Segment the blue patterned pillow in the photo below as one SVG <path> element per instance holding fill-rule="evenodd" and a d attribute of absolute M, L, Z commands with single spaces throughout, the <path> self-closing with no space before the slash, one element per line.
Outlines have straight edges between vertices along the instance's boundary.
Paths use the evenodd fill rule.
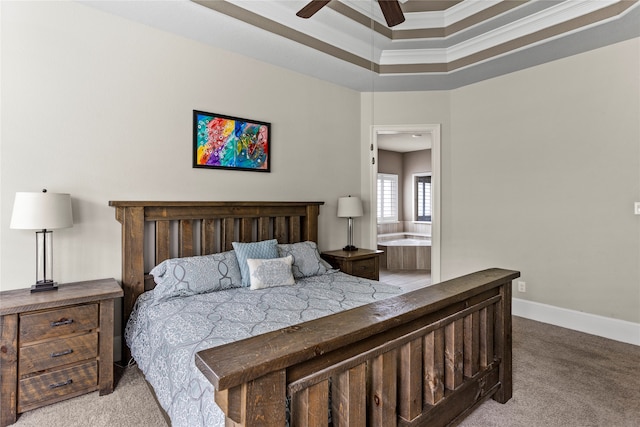
<path fill-rule="evenodd" d="M 279 257 L 284 257 L 290 254 L 293 258 L 292 271 L 295 278 L 299 278 L 308 277 L 325 274 L 326 272 L 331 270 L 331 266 L 321 259 L 316 243 L 311 241 L 289 244 L 278 244 Z"/>
<path fill-rule="evenodd" d="M 276 238 L 259 242 L 246 243 L 236 242 L 232 242 L 240 268 L 243 286 L 250 286 L 250 274 L 247 259 L 270 259 L 278 257 L 277 242 Z"/>
<path fill-rule="evenodd" d="M 292 256 L 288 256 L 283 258 L 263 259 L 248 259 L 247 261 L 250 273 L 250 289 L 253 290 L 276 286 L 293 285 L 295 282 L 291 268 L 293 260 Z"/>
<path fill-rule="evenodd" d="M 154 299 L 164 299 L 176 296 L 187 296 L 238 287 L 242 287 L 242 279 L 240 269 L 234 251 L 230 251 L 211 255 L 168 259 L 153 268 L 150 273 L 154 278 L 156 285 L 154 292 Z"/>

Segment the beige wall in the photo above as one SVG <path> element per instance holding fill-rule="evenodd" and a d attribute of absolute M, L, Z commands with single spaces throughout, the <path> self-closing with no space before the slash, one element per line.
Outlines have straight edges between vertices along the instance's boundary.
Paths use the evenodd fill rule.
<path fill-rule="evenodd" d="M 566 308 L 640 323 L 640 216 L 633 216 L 633 201 L 640 197 L 640 39 L 635 39 L 452 91 L 452 179 L 443 191 L 451 193 L 450 206 L 445 208 L 448 221 L 444 228 L 443 271 L 449 276 L 488 265 L 498 265 L 520 270 L 527 285 L 527 294 L 515 293 L 517 297 Z"/>
<path fill-rule="evenodd" d="M 378 173 L 384 173 L 402 175 L 403 169 L 403 158 L 402 153 L 395 152 L 386 150 L 378 150 Z"/>
<path fill-rule="evenodd" d="M 640 199 L 640 39 L 624 42 L 447 92 L 375 93 L 373 108 L 370 94 L 363 94 L 363 155 L 368 147 L 368 127 L 372 121 L 366 112 L 374 111 L 375 125 L 442 123 L 441 167 L 442 171 L 441 252 L 442 279 L 493 266 L 520 270 L 527 285 L 527 293 L 513 293 L 516 297 L 554 306 L 639 323 L 640 319 L 640 217 L 633 215 L 633 202 Z M 367 165 L 362 161 L 363 192 L 369 188 Z"/>
<path fill-rule="evenodd" d="M 64 282 L 104 277 L 121 278 L 120 227 L 108 200 L 325 200 L 320 219 L 320 247 L 324 250 L 342 247 L 346 239 L 346 222 L 335 217 L 337 197 L 360 192 L 360 147 L 354 143 L 360 137 L 359 119 L 360 97 L 359 93 L 140 25 L 73 2 L 1 2 L 2 132 L 1 137 L 0 290 L 29 287 L 35 279 L 34 232 L 8 229 L 15 191 L 38 191 L 43 188 L 73 195 L 74 228 L 54 231 L 54 279 Z M 265 173 L 192 169 L 192 109 L 256 119 L 272 123 L 272 173 Z"/>

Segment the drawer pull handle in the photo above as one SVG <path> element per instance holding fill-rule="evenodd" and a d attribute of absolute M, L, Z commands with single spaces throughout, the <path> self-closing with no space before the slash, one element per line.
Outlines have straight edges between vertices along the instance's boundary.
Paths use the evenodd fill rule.
<path fill-rule="evenodd" d="M 73 382 L 73 380 L 72 379 L 68 379 L 67 381 L 59 383 L 50 384 L 48 388 L 53 389 L 61 387 L 72 384 Z"/>
<path fill-rule="evenodd" d="M 50 357 L 53 358 L 58 357 L 73 353 L 73 349 L 68 349 L 60 352 L 52 353 L 51 352 Z"/>
<path fill-rule="evenodd" d="M 58 321 L 54 322 L 51 322 L 51 327 L 55 327 L 65 325 L 71 324 L 73 323 L 73 319 L 66 319 Z"/>

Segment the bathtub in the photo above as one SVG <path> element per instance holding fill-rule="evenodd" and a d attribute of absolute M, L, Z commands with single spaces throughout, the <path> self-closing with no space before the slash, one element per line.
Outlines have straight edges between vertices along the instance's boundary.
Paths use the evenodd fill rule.
<path fill-rule="evenodd" d="M 431 270 L 431 236 L 424 235 L 413 233 L 394 233 L 390 234 L 382 234 L 378 235 L 378 249 L 385 252 L 380 258 L 381 267 L 390 270 Z"/>

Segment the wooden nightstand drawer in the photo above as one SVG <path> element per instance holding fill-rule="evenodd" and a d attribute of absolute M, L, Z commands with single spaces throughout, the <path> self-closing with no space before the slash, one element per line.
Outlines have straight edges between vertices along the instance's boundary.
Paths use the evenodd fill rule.
<path fill-rule="evenodd" d="M 376 270 L 375 272 L 376 260 L 374 259 L 364 259 L 362 260 L 354 261 L 352 264 L 352 270 L 351 274 L 361 277 L 369 278 L 373 279 L 375 276 Z"/>
<path fill-rule="evenodd" d="M 81 331 L 89 330 L 97 328 L 98 324 L 98 304 L 87 304 L 29 314 L 22 314 L 20 317 L 20 336 L 21 344 L 29 342 L 72 334 Z"/>
<path fill-rule="evenodd" d="M 48 373 L 26 378 L 19 381 L 18 398 L 18 412 L 22 412 L 47 403 L 47 401 L 57 401 L 57 398 L 64 397 L 71 394 L 97 388 L 98 381 L 98 370 L 97 361 L 94 360 L 89 362 L 73 366 Z"/>
<path fill-rule="evenodd" d="M 67 364 L 89 359 L 96 358 L 98 354 L 98 332 L 88 333 L 63 339 L 56 339 L 29 346 L 24 346 L 19 349 L 19 371 L 18 376 L 21 377 L 27 374 Z"/>
<path fill-rule="evenodd" d="M 379 280 L 379 256 L 385 252 L 378 250 L 359 249 L 354 251 L 348 251 L 340 250 L 323 252 L 321 256 L 324 260 L 330 263 L 332 267 L 337 268 L 348 274 L 373 280 Z"/>

